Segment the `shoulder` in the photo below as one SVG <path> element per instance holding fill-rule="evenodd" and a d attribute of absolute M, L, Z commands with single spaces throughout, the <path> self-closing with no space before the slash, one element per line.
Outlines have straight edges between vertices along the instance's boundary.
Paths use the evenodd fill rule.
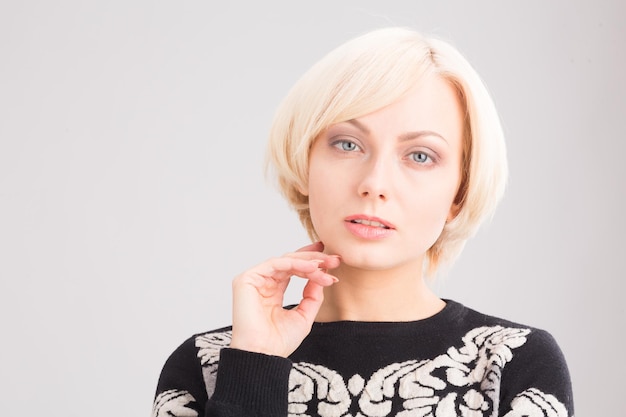
<path fill-rule="evenodd" d="M 539 353 L 552 352 L 558 351 L 560 354 L 560 349 L 554 337 L 548 330 L 480 312 L 453 301 L 447 301 L 455 305 L 458 310 L 462 311 L 464 325 L 475 330 L 482 328 L 501 329 L 504 333 L 514 335 L 523 338 L 521 346 L 530 351 L 535 351 Z"/>
<path fill-rule="evenodd" d="M 231 327 L 224 327 L 218 329 L 194 334 L 189 337 L 180 344 L 171 354 L 167 360 L 166 365 L 183 361 L 188 362 L 192 357 L 195 363 L 197 358 L 203 366 L 217 362 L 221 349 L 229 346 L 232 333 Z"/>
<path fill-rule="evenodd" d="M 197 351 L 197 355 L 201 362 L 202 366 L 209 366 L 217 363 L 219 359 L 219 355 L 222 349 L 229 346 L 232 336 L 232 329 L 230 326 L 206 332 L 193 335 L 186 343 L 192 343 Z"/>
<path fill-rule="evenodd" d="M 531 326 L 510 320 L 497 316 L 489 314 L 476 310 L 456 301 L 452 300 L 446 299 L 446 307 L 453 311 L 454 317 L 466 323 L 474 325 L 499 325 L 504 327 L 527 328 L 534 328 Z"/>
<path fill-rule="evenodd" d="M 499 375 L 493 379 L 498 380 L 502 408 L 517 412 L 544 411 L 549 409 L 559 411 L 554 415 L 565 416 L 573 414 L 573 402 L 570 377 L 567 364 L 561 349 L 553 335 L 547 330 L 490 315 L 484 314 L 455 303 L 458 309 L 462 310 L 465 324 L 469 329 L 464 338 L 465 346 L 470 345 L 477 348 L 478 354 L 495 366 L 490 370 Z"/>
<path fill-rule="evenodd" d="M 182 342 L 169 356 L 165 362 L 161 374 L 159 384 L 160 388 L 166 388 L 162 385 L 177 384 L 185 380 L 197 380 L 200 382 L 205 382 L 207 370 L 217 367 L 221 350 L 229 346 L 232 332 L 230 327 L 222 328 L 205 332 L 194 334 Z"/>
<path fill-rule="evenodd" d="M 214 389 L 214 380 L 221 349 L 229 346 L 231 331 L 230 327 L 226 327 L 192 335 L 185 340 L 170 354 L 162 368 L 159 378 L 153 408 L 153 416 L 180 415 L 198 416 L 204 413 L 199 412 Z"/>
<path fill-rule="evenodd" d="M 547 330 L 492 315 L 486 314 L 467 307 L 455 301 L 447 300 L 447 303 L 451 304 L 451 308 L 456 310 L 459 325 L 466 330 L 464 340 L 474 339 L 492 347 L 504 345 L 515 349 L 519 356 L 537 361 L 537 364 L 558 359 L 560 363 L 564 362 L 561 350 L 553 335 Z"/>

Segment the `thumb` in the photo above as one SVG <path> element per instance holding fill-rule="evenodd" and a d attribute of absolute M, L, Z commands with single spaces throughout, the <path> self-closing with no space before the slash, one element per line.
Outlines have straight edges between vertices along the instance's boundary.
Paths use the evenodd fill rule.
<path fill-rule="evenodd" d="M 324 299 L 323 286 L 309 280 L 303 290 L 302 299 L 299 304 L 295 309 L 305 320 L 310 325 L 312 325 Z"/>

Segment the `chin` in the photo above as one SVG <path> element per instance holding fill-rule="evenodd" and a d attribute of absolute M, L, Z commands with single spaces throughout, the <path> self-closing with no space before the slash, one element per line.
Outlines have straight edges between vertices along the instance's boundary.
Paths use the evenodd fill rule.
<path fill-rule="evenodd" d="M 364 244 L 356 244 L 343 242 L 343 244 L 334 244 L 325 242 L 325 253 L 339 255 L 342 261 L 342 264 L 349 268 L 367 271 L 386 271 L 398 268 L 416 268 L 421 270 L 425 255 L 418 250 L 410 252 L 404 251 L 396 245 L 382 244 L 372 244 L 372 242 L 368 242 Z"/>
<path fill-rule="evenodd" d="M 379 248 L 372 247 L 372 248 L 344 247 L 337 250 L 332 250 L 327 252 L 341 256 L 342 264 L 350 268 L 373 271 L 382 271 L 392 269 L 399 263 L 399 259 L 386 251 Z"/>

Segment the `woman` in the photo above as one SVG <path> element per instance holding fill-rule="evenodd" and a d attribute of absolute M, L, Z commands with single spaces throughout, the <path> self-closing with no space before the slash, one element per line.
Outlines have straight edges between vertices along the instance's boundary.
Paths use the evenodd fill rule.
<path fill-rule="evenodd" d="M 456 50 L 444 42 L 423 37 L 408 29 L 388 28 L 363 35 L 337 48 L 315 65 L 296 83 L 278 110 L 270 135 L 268 156 L 284 194 L 315 243 L 252 268 L 233 280 L 233 326 L 192 336 L 173 353 L 163 368 L 153 408 L 154 416 L 273 416 L 296 415 L 344 416 L 351 415 L 479 416 L 574 415 L 568 370 L 559 347 L 547 332 L 478 313 L 452 300 L 441 300 L 425 283 L 443 263 L 451 263 L 482 221 L 493 212 L 506 183 L 505 147 L 499 120 L 491 99 L 476 73 Z M 283 308 L 283 295 L 292 275 L 307 279 L 299 305 Z"/>

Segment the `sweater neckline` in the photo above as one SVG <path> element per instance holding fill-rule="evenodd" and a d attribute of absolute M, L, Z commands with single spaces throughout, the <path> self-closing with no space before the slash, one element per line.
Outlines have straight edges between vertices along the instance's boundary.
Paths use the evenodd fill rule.
<path fill-rule="evenodd" d="M 343 320 L 327 322 L 313 322 L 313 329 L 322 330 L 322 329 L 333 330 L 337 330 L 349 328 L 352 329 L 359 329 L 380 330 L 387 329 L 391 327 L 398 328 L 411 328 L 434 325 L 444 322 L 450 323 L 451 320 L 458 320 L 463 313 L 465 307 L 461 304 L 455 301 L 448 299 L 441 299 L 446 303 L 443 309 L 431 316 L 422 319 L 407 321 L 363 321 Z"/>

